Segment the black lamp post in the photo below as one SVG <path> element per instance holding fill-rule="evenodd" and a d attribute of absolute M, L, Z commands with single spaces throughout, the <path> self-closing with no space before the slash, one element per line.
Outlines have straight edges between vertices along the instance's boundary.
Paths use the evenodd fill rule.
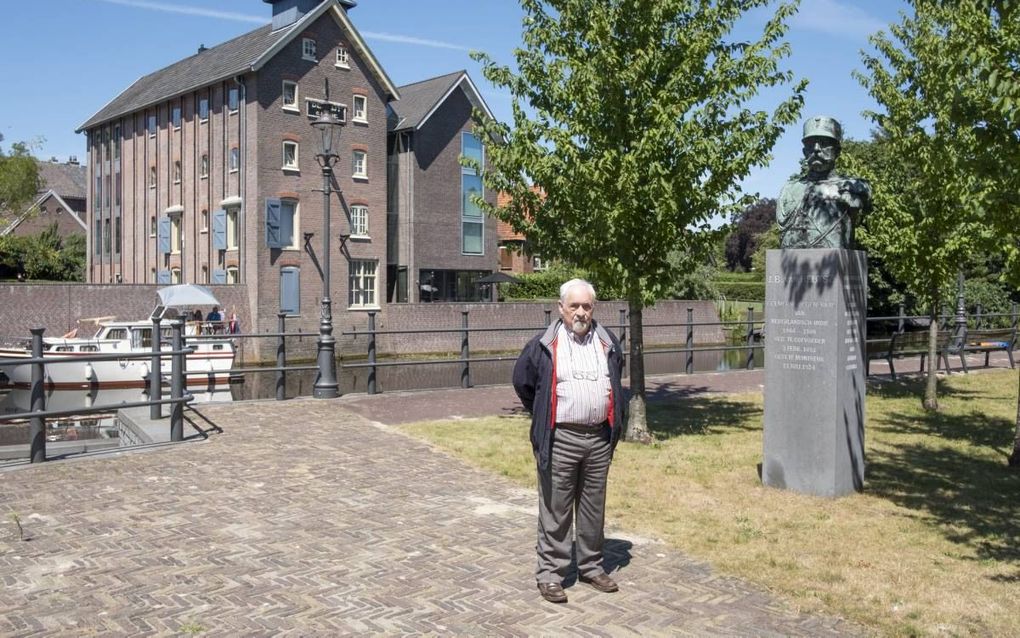
<path fill-rule="evenodd" d="M 315 156 L 322 169 L 323 179 L 324 204 L 323 213 L 323 285 L 317 353 L 318 374 L 313 386 L 313 397 L 318 398 L 335 398 L 340 395 L 336 372 L 335 343 L 332 321 L 330 291 L 330 234 L 330 198 L 333 167 L 340 158 L 333 150 L 334 141 L 339 138 L 340 129 L 343 123 L 332 116 L 328 105 L 323 105 L 321 113 L 312 125 L 321 135 L 321 152 Z"/>

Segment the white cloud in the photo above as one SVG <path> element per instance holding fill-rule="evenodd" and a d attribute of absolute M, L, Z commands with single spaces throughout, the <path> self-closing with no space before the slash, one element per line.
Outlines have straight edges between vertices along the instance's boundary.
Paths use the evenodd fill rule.
<path fill-rule="evenodd" d="M 471 51 L 472 48 L 461 45 L 434 40 L 410 36 L 380 32 L 360 31 L 361 35 L 367 39 L 416 45 L 437 48 L 442 48 L 463 51 Z"/>
<path fill-rule="evenodd" d="M 197 7 L 144 0 L 96 0 L 102 2 L 129 7 L 180 14 L 214 18 L 260 24 L 268 23 L 266 16 L 262 16 L 206 9 Z"/>
<path fill-rule="evenodd" d="M 866 37 L 880 30 L 887 29 L 887 25 L 858 7 L 833 0 L 809 0 L 801 3 L 799 10 L 791 21 L 792 27 L 839 36 L 855 38 Z"/>

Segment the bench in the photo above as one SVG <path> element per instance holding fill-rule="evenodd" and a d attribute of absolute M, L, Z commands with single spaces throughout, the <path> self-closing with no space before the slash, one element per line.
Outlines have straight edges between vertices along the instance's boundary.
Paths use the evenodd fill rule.
<path fill-rule="evenodd" d="M 1007 353 L 1011 369 L 1015 367 L 1013 352 L 1016 348 L 1017 328 L 1014 326 L 1010 328 L 982 329 L 967 329 L 962 340 L 963 346 L 958 350 L 961 364 L 965 372 L 969 372 L 965 356 L 972 353 L 985 353 L 985 367 L 989 367 L 989 357 L 992 352 L 1003 351 Z"/>
<path fill-rule="evenodd" d="M 929 332 L 926 330 L 913 332 L 898 332 L 887 338 L 870 339 L 866 341 L 866 373 L 870 373 L 870 360 L 881 359 L 888 363 L 892 379 L 896 380 L 896 373 L 894 359 L 912 356 L 920 356 L 920 365 L 919 372 L 924 372 L 928 351 Z M 949 365 L 948 355 L 956 352 L 952 346 L 954 342 L 951 331 L 945 330 L 940 330 L 937 337 L 936 348 L 937 369 L 944 365 L 947 373 L 951 373 Z"/>

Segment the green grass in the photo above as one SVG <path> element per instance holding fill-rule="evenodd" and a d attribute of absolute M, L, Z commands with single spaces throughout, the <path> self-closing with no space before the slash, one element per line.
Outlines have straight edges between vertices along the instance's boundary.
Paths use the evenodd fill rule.
<path fill-rule="evenodd" d="M 804 611 L 842 615 L 886 635 L 1014 635 L 1020 588 L 1020 473 L 1006 467 L 1016 413 L 1017 373 L 1007 371 L 954 376 L 940 382 L 940 412 L 928 415 L 920 407 L 921 386 L 917 382 L 871 385 L 867 400 L 865 492 L 838 499 L 825 499 L 762 487 L 756 471 L 762 455 L 762 404 L 760 394 L 682 398 L 649 405 L 649 425 L 659 441 L 650 446 L 621 443 L 610 474 L 608 516 L 615 526 L 660 539 L 693 556 L 710 562 L 720 571 L 759 583 Z M 414 424 L 404 428 L 471 462 L 527 487 L 536 485 L 525 417 L 494 417 L 479 420 Z"/>

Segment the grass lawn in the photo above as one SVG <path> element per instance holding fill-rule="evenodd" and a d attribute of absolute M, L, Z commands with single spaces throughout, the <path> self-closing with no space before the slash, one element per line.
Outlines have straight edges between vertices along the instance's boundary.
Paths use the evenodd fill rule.
<path fill-rule="evenodd" d="M 1016 635 L 1020 603 L 1020 473 L 1006 468 L 1016 414 L 1017 372 L 1008 371 L 961 375 L 940 380 L 940 413 L 926 415 L 920 406 L 921 382 L 870 384 L 867 394 L 866 481 L 864 493 L 838 499 L 824 499 L 762 487 L 756 471 L 762 455 L 762 399 L 754 394 L 688 398 L 649 406 L 649 425 L 659 442 L 652 446 L 620 443 L 611 469 L 607 513 L 612 525 L 659 539 L 726 572 L 768 588 L 803 611 L 842 615 L 886 635 Z M 485 419 L 422 423 L 402 427 L 471 463 L 506 476 L 525 487 L 536 485 L 525 417 L 494 417 Z"/>

